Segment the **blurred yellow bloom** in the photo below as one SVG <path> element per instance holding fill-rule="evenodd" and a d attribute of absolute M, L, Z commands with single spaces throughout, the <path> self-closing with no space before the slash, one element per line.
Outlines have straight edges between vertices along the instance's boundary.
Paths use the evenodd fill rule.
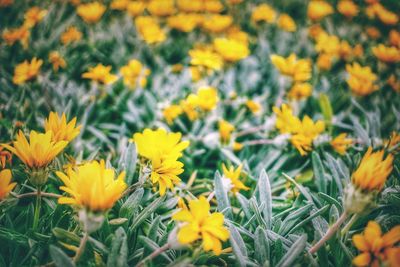
<path fill-rule="evenodd" d="M 398 23 L 399 19 L 398 15 L 395 13 L 388 10 L 383 6 L 379 3 L 377 3 L 372 6 L 374 10 L 374 12 L 383 23 L 389 25 L 394 25 Z"/>
<path fill-rule="evenodd" d="M 320 70 L 324 70 L 326 71 L 331 69 L 334 57 L 334 56 L 324 53 L 320 53 L 317 59 L 317 66 Z"/>
<path fill-rule="evenodd" d="M 236 129 L 235 128 L 233 125 L 226 121 L 222 119 L 218 121 L 219 133 L 222 144 L 223 143 L 225 144 L 230 142 L 232 132 Z"/>
<path fill-rule="evenodd" d="M 189 200 L 189 210 L 184 209 L 179 211 L 172 216 L 172 219 L 184 223 L 179 228 L 177 237 L 179 242 L 182 244 L 189 244 L 201 238 L 203 248 L 206 252 L 211 250 L 217 255 L 221 254 L 222 248 L 221 240 L 223 242 L 229 238 L 229 230 L 223 225 L 224 221 L 224 217 L 222 213 L 217 212 L 210 214 L 210 205 L 206 198 L 200 196 L 199 200 Z"/>
<path fill-rule="evenodd" d="M 128 64 L 120 68 L 120 71 L 123 77 L 124 84 L 129 87 L 132 88 L 136 88 L 137 84 L 143 87 L 147 84 L 147 77 L 150 73 L 150 70 L 144 68 L 141 62 L 135 59 L 128 61 Z"/>
<path fill-rule="evenodd" d="M 349 86 L 353 93 L 360 96 L 364 96 L 372 93 L 377 90 L 378 90 L 378 86 L 373 83 L 378 79 L 376 74 L 372 72 L 371 68 L 369 66 L 363 67 L 357 63 L 353 63 L 353 65 L 346 65 L 346 69 L 349 74 L 349 78 L 346 80 Z"/>
<path fill-rule="evenodd" d="M 187 12 L 199 12 L 204 11 L 204 1 L 202 0 L 176 0 L 177 7 L 182 11 Z"/>
<path fill-rule="evenodd" d="M 168 124 L 172 124 L 175 119 L 180 115 L 181 115 L 183 111 L 181 107 L 182 106 L 176 105 L 171 105 L 167 107 L 163 110 L 163 115 L 166 120 Z"/>
<path fill-rule="evenodd" d="M 348 148 L 353 142 L 351 138 L 347 138 L 347 134 L 345 133 L 341 133 L 330 142 L 331 145 L 335 151 L 341 155 L 343 155 L 347 152 L 346 151 Z"/>
<path fill-rule="evenodd" d="M 134 133 L 133 139 L 137 147 L 138 154 L 143 157 L 151 160 L 154 159 L 158 159 L 171 158 L 176 159 L 182 156 L 182 151 L 189 146 L 189 141 L 180 141 L 181 137 L 181 133 L 168 133 L 164 128 L 160 128 L 156 130 L 146 129 L 141 133 Z"/>
<path fill-rule="evenodd" d="M 276 115 L 277 116 L 275 126 L 280 132 L 281 134 L 290 133 L 297 131 L 301 126 L 301 122 L 299 118 L 293 115 L 293 112 L 290 106 L 286 104 L 283 104 L 280 109 L 277 107 L 273 107 L 273 111 Z"/>
<path fill-rule="evenodd" d="M 390 136 L 389 140 L 386 140 L 384 143 L 388 150 L 389 149 L 393 149 L 397 152 L 400 151 L 400 133 L 393 131 Z"/>
<path fill-rule="evenodd" d="M 63 68 L 65 68 L 67 64 L 63 57 L 61 56 L 59 52 L 55 51 L 51 51 L 49 54 L 49 60 L 50 62 L 53 66 L 54 71 L 58 71 L 60 67 Z"/>
<path fill-rule="evenodd" d="M 11 165 L 12 155 L 9 151 L 4 150 L 4 147 L 0 145 L 0 167 L 5 169 L 7 161 Z"/>
<path fill-rule="evenodd" d="M 393 46 L 389 47 L 382 44 L 380 44 L 377 46 L 372 47 L 372 51 L 375 56 L 381 61 L 387 63 L 396 63 L 400 61 L 400 50 L 397 48 Z"/>
<path fill-rule="evenodd" d="M 19 85 L 23 84 L 28 81 L 34 79 L 39 74 L 40 68 L 43 63 L 43 60 L 35 58 L 33 58 L 29 63 L 26 59 L 24 62 L 17 65 L 14 70 L 13 83 Z"/>
<path fill-rule="evenodd" d="M 319 35 L 324 33 L 325 35 L 326 33 L 323 29 L 320 24 L 315 24 L 311 26 L 308 29 L 308 33 L 311 38 L 316 39 Z"/>
<path fill-rule="evenodd" d="M 171 190 L 175 187 L 174 186 L 179 184 L 181 179 L 177 176 L 184 172 L 183 168 L 184 164 L 178 161 L 174 156 L 170 157 L 163 157 L 159 156 L 151 159 L 152 171 L 150 177 L 151 182 L 154 186 L 158 186 L 159 192 L 161 196 L 165 195 L 167 188 Z"/>
<path fill-rule="evenodd" d="M 43 19 L 47 14 L 47 10 L 43 9 L 38 8 L 40 7 L 34 6 L 25 12 L 24 17 L 24 27 L 28 28 L 32 28 L 33 27 L 39 22 L 43 20 Z"/>
<path fill-rule="evenodd" d="M 374 27 L 367 27 L 366 30 L 367 35 L 371 38 L 375 40 L 376 39 L 380 38 L 381 36 L 381 34 L 378 28 Z"/>
<path fill-rule="evenodd" d="M 113 0 L 110 5 L 110 8 L 116 10 L 126 10 L 127 7 L 130 1 L 131 0 Z"/>
<path fill-rule="evenodd" d="M 81 125 L 76 126 L 76 116 L 71 121 L 67 123 L 66 116 L 64 112 L 60 118 L 56 112 L 50 112 L 49 116 L 44 123 L 44 127 L 46 132 L 51 131 L 53 135 L 51 139 L 55 142 L 61 141 L 65 141 L 69 142 L 76 138 L 80 134 Z"/>
<path fill-rule="evenodd" d="M 146 6 L 145 2 L 141 1 L 130 1 L 127 6 L 127 12 L 130 16 L 135 17 L 143 13 L 144 10 Z"/>
<path fill-rule="evenodd" d="M 229 169 L 224 165 L 226 164 L 222 164 L 222 166 L 224 177 L 228 179 L 230 183 L 230 190 L 235 194 L 239 192 L 240 190 L 244 190 L 246 191 L 250 189 L 250 188 L 244 185 L 242 181 L 239 180 L 241 173 L 242 169 L 242 165 L 239 165 L 236 169 L 232 166 L 229 167 Z"/>
<path fill-rule="evenodd" d="M 189 120 L 193 121 L 198 118 L 198 112 L 196 111 L 197 105 L 197 96 L 193 94 L 190 94 L 187 99 L 182 100 L 180 103 L 180 105 L 182 109 L 185 113 L 189 119 Z M 193 98 L 195 98 L 195 101 L 193 101 Z"/>
<path fill-rule="evenodd" d="M 30 168 L 34 168 L 36 169 L 45 167 L 52 162 L 55 157 L 67 146 L 68 142 L 66 141 L 56 141 L 52 140 L 53 133 L 50 130 L 45 133 L 38 133 L 35 131 L 31 131 L 30 134 L 29 143 L 27 140 L 22 131 L 20 130 L 17 136 L 15 141 L 13 141 L 13 146 L 6 144 L 2 144 L 3 148 L 4 147 L 20 158 L 21 161 Z"/>
<path fill-rule="evenodd" d="M 216 88 L 208 86 L 203 86 L 198 89 L 197 94 L 197 104 L 202 110 L 206 111 L 210 111 L 214 109 L 215 109 L 219 99 L 218 98 L 218 92 Z"/>
<path fill-rule="evenodd" d="M 135 19 L 135 23 L 137 30 L 144 41 L 149 44 L 154 44 L 162 42 L 166 39 L 166 36 L 164 32 L 160 27 L 156 19 L 152 17 L 146 16 L 140 16 Z"/>
<path fill-rule="evenodd" d="M 295 83 L 292 87 L 288 93 L 288 97 L 292 99 L 300 100 L 309 97 L 312 93 L 312 89 L 313 91 L 312 85 L 308 83 Z"/>
<path fill-rule="evenodd" d="M 9 169 L 5 169 L 1 171 L 0 172 L 0 200 L 1 200 L 5 199 L 8 195 L 14 188 L 16 185 L 16 183 L 10 183 L 12 178 L 12 175 L 10 170 Z"/>
<path fill-rule="evenodd" d="M 204 1 L 204 11 L 206 12 L 215 13 L 219 13 L 223 11 L 224 7 L 220 0 L 206 0 L 208 1 Z"/>
<path fill-rule="evenodd" d="M 397 92 L 400 93 L 400 80 L 399 80 L 395 77 L 396 76 L 392 74 L 387 81 L 387 82 L 392 89 Z"/>
<path fill-rule="evenodd" d="M 327 2 L 323 1 L 310 1 L 308 7 L 307 11 L 307 15 L 312 21 L 320 20 L 325 17 L 335 12 L 334 11 L 333 7 Z"/>
<path fill-rule="evenodd" d="M 197 48 L 189 51 L 189 55 L 191 58 L 191 62 L 190 60 L 191 65 L 196 66 L 201 66 L 211 70 L 219 70 L 222 68 L 223 64 L 223 60 L 221 56 L 217 53 L 211 50 L 212 49 L 202 48 Z"/>
<path fill-rule="evenodd" d="M 30 35 L 30 30 L 23 26 L 18 28 L 12 29 L 7 29 L 3 31 L 2 36 L 7 45 L 12 46 L 15 42 L 19 41 L 25 50 L 28 46 L 29 39 Z"/>
<path fill-rule="evenodd" d="M 399 266 L 400 258 L 400 247 L 395 246 L 400 240 L 400 225 L 394 227 L 387 233 L 383 234 L 380 225 L 374 221 L 369 221 L 365 229 L 363 234 L 355 234 L 352 238 L 354 246 L 360 251 L 360 254 L 354 258 L 352 262 L 354 266 L 360 267 L 373 266 L 382 266 L 395 267 Z"/>
<path fill-rule="evenodd" d="M 330 35 L 325 33 L 321 33 L 316 39 L 315 50 L 319 53 L 324 53 L 333 56 L 338 56 L 338 55 L 340 48 L 340 41 L 338 37 L 334 35 Z"/>
<path fill-rule="evenodd" d="M 236 40 L 243 43 L 243 44 L 248 45 L 249 41 L 249 36 L 247 32 L 243 31 L 238 27 L 237 26 L 233 26 L 228 29 L 227 34 L 228 39 L 231 39 Z"/>
<path fill-rule="evenodd" d="M 95 23 L 99 21 L 103 15 L 106 10 L 106 7 L 102 4 L 98 2 L 92 2 L 90 3 L 84 4 L 80 4 L 77 8 L 77 14 L 87 23 Z"/>
<path fill-rule="evenodd" d="M 275 21 L 276 17 L 276 12 L 270 5 L 266 4 L 260 4 L 252 11 L 251 20 L 256 23 L 259 22 L 273 23 Z"/>
<path fill-rule="evenodd" d="M 385 151 L 381 150 L 376 152 L 372 152 L 372 148 L 370 146 L 361 161 L 356 171 L 352 175 L 352 182 L 356 187 L 369 192 L 374 191 L 381 191 L 385 183 L 393 168 L 393 162 L 394 158 L 392 154 L 388 154 L 384 160 L 384 155 Z"/>
<path fill-rule="evenodd" d="M 125 176 L 125 172 L 122 172 L 115 180 L 115 173 L 114 169 L 105 167 L 104 161 L 92 161 L 78 166 L 74 169 L 70 168 L 65 174 L 61 172 L 56 172 L 57 176 L 61 179 L 64 185 L 60 186 L 60 190 L 64 191 L 71 196 L 59 198 L 58 203 L 76 206 L 92 211 L 97 212 L 107 211 L 108 209 L 112 208 L 116 201 L 120 199 L 127 186 L 124 180 Z"/>
<path fill-rule="evenodd" d="M 89 79 L 94 80 L 92 81 L 98 82 L 102 84 L 109 85 L 115 82 L 118 78 L 117 76 L 110 73 L 112 67 L 110 66 L 104 66 L 103 64 L 99 64 L 94 67 L 89 67 L 89 71 L 82 74 L 82 78 Z"/>
<path fill-rule="evenodd" d="M 190 66 L 189 68 L 190 74 L 191 72 L 192 81 L 196 82 L 200 80 L 202 76 L 201 68 L 198 66 Z"/>
<path fill-rule="evenodd" d="M 304 156 L 308 154 L 308 152 L 312 150 L 312 139 L 309 137 L 302 134 L 296 134 L 292 136 L 291 136 L 290 140 L 292 144 L 299 152 L 301 156 Z"/>
<path fill-rule="evenodd" d="M 147 6 L 147 10 L 151 13 L 150 14 L 157 16 L 167 16 L 171 15 L 175 13 L 175 9 L 174 0 L 150 0 Z"/>
<path fill-rule="evenodd" d="M 344 40 L 343 39 L 340 43 L 339 50 L 338 52 L 341 59 L 347 60 L 352 56 L 353 52 L 354 52 L 352 48 L 348 42 Z"/>
<path fill-rule="evenodd" d="M 213 33 L 220 33 L 224 31 L 229 28 L 232 24 L 233 23 L 233 19 L 231 16 L 227 15 L 222 15 L 217 14 L 213 15 L 207 16 L 203 22 L 202 27 L 206 30 Z"/>
<path fill-rule="evenodd" d="M 234 143 L 233 141 L 232 147 L 233 151 L 240 151 L 244 146 L 244 145 L 240 143 L 235 141 Z"/>
<path fill-rule="evenodd" d="M 230 62 L 235 62 L 243 59 L 247 57 L 250 53 L 249 49 L 247 45 L 232 39 L 222 38 L 215 38 L 213 44 L 215 49 L 222 57 L 225 61 Z"/>
<path fill-rule="evenodd" d="M 179 31 L 186 32 L 190 32 L 194 30 L 202 21 L 201 17 L 197 14 L 190 14 L 180 13 L 174 16 L 171 16 L 167 18 L 167 22 L 168 26 Z"/>
<path fill-rule="evenodd" d="M 297 27 L 295 22 L 292 17 L 291 17 L 287 14 L 281 14 L 278 19 L 277 23 L 278 27 L 285 31 L 292 32 L 296 31 Z"/>
<path fill-rule="evenodd" d="M 321 134 L 325 129 L 325 124 L 323 121 L 319 120 L 315 122 L 308 116 L 306 116 L 308 115 L 304 116 L 301 122 L 302 124 L 300 128 L 295 131 L 295 133 L 299 133 L 312 139 L 313 140 Z"/>
<path fill-rule="evenodd" d="M 400 48 L 400 32 L 396 30 L 391 30 L 389 33 L 389 40 L 391 45 Z"/>
<path fill-rule="evenodd" d="M 271 60 L 274 66 L 279 70 L 281 74 L 291 77 L 296 81 L 308 81 L 311 77 L 311 61 L 307 59 L 297 59 L 296 54 L 291 54 L 289 57 L 285 58 L 281 56 L 273 54 L 271 56 Z"/>
<path fill-rule="evenodd" d="M 64 45 L 81 40 L 82 36 L 82 33 L 76 28 L 77 27 L 71 26 L 64 32 L 63 32 L 60 38 L 61 41 Z"/>
<path fill-rule="evenodd" d="M 359 11 L 359 7 L 351 0 L 340 0 L 337 5 L 337 8 L 339 12 L 340 13 L 346 17 L 349 18 L 351 18 L 357 15 Z"/>
<path fill-rule="evenodd" d="M 262 109 L 261 104 L 253 100 L 247 100 L 245 104 L 248 109 L 254 114 L 258 114 L 261 113 Z"/>

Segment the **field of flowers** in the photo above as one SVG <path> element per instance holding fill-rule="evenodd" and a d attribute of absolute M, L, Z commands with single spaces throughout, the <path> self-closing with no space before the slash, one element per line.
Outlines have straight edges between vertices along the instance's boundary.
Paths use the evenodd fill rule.
<path fill-rule="evenodd" d="M 400 1 L 396 0 L 29 0 L 0 0 L 0 266 L 105 266 L 114 267 L 137 266 L 371 266 L 400 267 Z"/>

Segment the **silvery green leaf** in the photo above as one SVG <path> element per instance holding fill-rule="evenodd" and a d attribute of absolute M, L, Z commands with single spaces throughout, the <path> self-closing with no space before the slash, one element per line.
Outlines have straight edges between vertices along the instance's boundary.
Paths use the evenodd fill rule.
<path fill-rule="evenodd" d="M 214 181 L 214 188 L 218 206 L 218 210 L 222 212 L 223 211 L 225 215 L 229 218 L 232 218 L 232 214 L 231 207 L 227 192 L 224 186 L 221 175 L 218 171 L 215 172 Z"/>
<path fill-rule="evenodd" d="M 229 227 L 230 235 L 229 239 L 233 250 L 233 252 L 238 262 L 238 266 L 244 267 L 246 266 L 247 254 L 247 250 L 244 242 L 240 234 L 234 225 L 230 225 Z"/>
<path fill-rule="evenodd" d="M 111 251 L 108 257 L 107 266 L 108 267 L 125 267 L 129 265 L 127 263 L 128 251 L 127 236 L 123 228 L 119 227 L 116 231 L 112 243 Z"/>
<path fill-rule="evenodd" d="M 307 243 L 307 235 L 302 235 L 290 248 L 283 257 L 280 262 L 278 262 L 276 266 L 279 267 L 291 267 L 297 261 L 299 256 L 300 258 L 301 253 L 303 253 Z"/>
<path fill-rule="evenodd" d="M 272 227 L 271 223 L 272 221 L 272 198 L 271 187 L 269 179 L 267 173 L 263 169 L 260 174 L 258 182 L 258 186 L 260 202 L 263 206 L 263 215 L 268 227 L 270 230 Z"/>
<path fill-rule="evenodd" d="M 50 245 L 50 250 L 49 248 L 50 255 L 52 259 L 57 267 L 74 267 L 75 265 L 75 264 L 70 257 L 69 257 L 59 248 L 53 245 Z"/>

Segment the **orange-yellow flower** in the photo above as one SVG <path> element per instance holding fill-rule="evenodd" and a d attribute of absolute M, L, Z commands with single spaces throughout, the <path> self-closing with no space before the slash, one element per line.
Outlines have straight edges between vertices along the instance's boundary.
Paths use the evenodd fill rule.
<path fill-rule="evenodd" d="M 99 21 L 103 15 L 106 10 L 106 7 L 102 4 L 98 2 L 92 2 L 90 3 L 84 4 L 80 4 L 77 8 L 77 14 L 87 23 L 95 23 Z"/>
<path fill-rule="evenodd" d="M 19 64 L 15 67 L 13 79 L 13 83 L 19 85 L 23 84 L 28 81 L 34 79 L 38 74 L 40 70 L 41 65 L 43 64 L 43 60 L 37 59 L 38 58 L 33 58 L 30 63 L 26 60 L 22 63 Z"/>
<path fill-rule="evenodd" d="M 259 5 L 253 10 L 251 17 L 251 20 L 254 22 L 261 22 L 272 23 L 275 21 L 276 17 L 276 11 L 269 5 L 264 3 Z"/>
<path fill-rule="evenodd" d="M 16 185 L 16 183 L 10 183 L 12 178 L 12 175 L 10 170 L 9 169 L 5 169 L 1 171 L 0 172 L 0 200 L 2 200 L 8 196 L 8 195 L 13 189 Z"/>
<path fill-rule="evenodd" d="M 375 56 L 381 61 L 385 62 L 386 63 L 396 63 L 400 61 L 400 51 L 398 48 L 391 46 L 393 47 L 389 47 L 382 44 L 377 45 L 379 46 L 372 47 L 372 51 Z"/>
<path fill-rule="evenodd" d="M 110 73 L 110 72 L 112 68 L 111 66 L 104 66 L 103 64 L 99 64 L 94 67 L 89 67 L 89 71 L 82 74 L 82 77 L 86 79 L 90 79 L 96 82 L 98 82 L 102 84 L 109 85 L 115 82 L 118 78 L 119 77 Z"/>
<path fill-rule="evenodd" d="M 237 40 L 225 38 L 215 38 L 213 44 L 215 49 L 217 53 L 221 55 L 224 60 L 228 62 L 235 62 L 243 59 L 247 57 L 249 57 L 248 56 L 250 52 L 248 46 L 242 42 L 237 41 Z"/>
<path fill-rule="evenodd" d="M 400 240 L 400 225 L 396 226 L 383 235 L 380 225 L 374 221 L 369 221 L 365 229 L 363 234 L 355 234 L 352 238 L 354 245 L 361 253 L 353 259 L 352 264 L 358 267 L 377 266 L 382 266 L 381 263 L 385 266 L 394 267 L 399 266 L 400 247 L 395 246 Z"/>
<path fill-rule="evenodd" d="M 160 27 L 156 19 L 152 17 L 148 16 L 140 16 L 135 19 L 135 25 L 141 37 L 146 43 L 150 44 L 154 44 L 163 42 L 166 38 L 166 36 L 164 32 Z"/>
<path fill-rule="evenodd" d="M 299 118 L 293 115 L 293 112 L 290 106 L 286 104 L 282 104 L 281 108 L 275 107 L 273 107 L 273 111 L 277 116 L 275 125 L 276 127 L 282 134 L 296 132 L 301 126 L 301 122 Z"/>
<path fill-rule="evenodd" d="M 84 208 L 91 211 L 106 211 L 111 208 L 121 197 L 127 186 L 124 180 L 125 176 L 125 172 L 120 173 L 116 179 L 114 169 L 105 167 L 104 161 L 92 161 L 76 167 L 75 169 L 69 168 L 65 174 L 61 172 L 56 172 L 57 176 L 61 179 L 64 185 L 59 188 L 69 194 L 71 196 L 59 198 L 58 203 L 61 204 L 67 204 Z"/>
<path fill-rule="evenodd" d="M 224 31 L 229 28 L 232 24 L 233 23 L 233 19 L 232 17 L 228 15 L 223 15 L 215 14 L 209 16 L 205 18 L 203 22 L 202 27 L 206 30 L 213 33 L 220 33 Z"/>
<path fill-rule="evenodd" d="M 142 87 L 146 86 L 147 82 L 147 77 L 150 73 L 150 70 L 145 68 L 141 62 L 135 59 L 133 59 L 128 62 L 128 64 L 120 68 L 120 71 L 123 77 L 124 84 L 130 88 L 136 88 L 138 85 Z"/>
<path fill-rule="evenodd" d="M 287 14 L 281 14 L 278 19 L 277 23 L 278 27 L 285 31 L 292 32 L 296 31 L 297 27 L 296 23 L 295 22 L 292 17 L 291 17 Z"/>
<path fill-rule="evenodd" d="M 331 145 L 335 151 L 341 155 L 343 155 L 345 154 L 348 147 L 353 143 L 352 139 L 348 138 L 346 133 L 341 133 L 330 142 Z"/>
<path fill-rule="evenodd" d="M 181 107 L 182 106 L 176 105 L 171 105 L 167 107 L 163 110 L 163 115 L 168 124 L 172 124 L 175 119 L 180 115 L 181 115 L 183 111 Z"/>
<path fill-rule="evenodd" d="M 221 69 L 223 65 L 223 61 L 222 57 L 211 49 L 203 48 L 197 48 L 189 51 L 189 55 L 191 59 L 190 63 L 194 66 L 201 66 L 211 70 L 219 70 Z"/>
<path fill-rule="evenodd" d="M 236 169 L 232 166 L 229 167 L 229 169 L 224 165 L 226 164 L 222 164 L 222 166 L 224 177 L 228 180 L 229 184 L 230 191 L 231 191 L 235 194 L 239 192 L 240 190 L 244 190 L 246 191 L 250 189 L 249 187 L 245 186 L 243 182 L 239 180 L 241 175 L 242 169 L 242 165 L 239 165 Z"/>
<path fill-rule="evenodd" d="M 60 118 L 56 112 L 50 112 L 49 117 L 45 120 L 44 125 L 44 127 L 46 131 L 50 131 L 53 133 L 52 140 L 56 142 L 61 141 L 65 141 L 69 142 L 71 141 L 79 135 L 81 127 L 81 125 L 80 125 L 76 127 L 76 117 L 74 117 L 71 121 L 67 123 L 66 116 L 64 112 Z"/>
<path fill-rule="evenodd" d="M 179 31 L 186 32 L 190 32 L 192 31 L 201 23 L 202 19 L 198 14 L 190 14 L 180 13 L 176 15 L 168 17 L 167 22 L 168 26 Z"/>
<path fill-rule="evenodd" d="M 391 30 L 389 33 L 389 40 L 391 45 L 400 48 L 400 32 L 395 30 Z"/>
<path fill-rule="evenodd" d="M 271 60 L 274 66 L 279 70 L 281 74 L 291 77 L 296 81 L 308 81 L 311 77 L 311 64 L 310 60 L 306 59 L 297 59 L 296 54 L 291 54 L 289 57 L 285 58 L 281 56 L 273 54 L 271 56 Z"/>
<path fill-rule="evenodd" d="M 229 143 L 230 139 L 231 139 L 231 135 L 235 128 L 232 124 L 222 119 L 218 121 L 218 125 L 219 131 L 221 141 L 224 143 Z"/>
<path fill-rule="evenodd" d="M 18 28 L 12 29 L 7 29 L 3 31 L 2 37 L 6 43 L 7 45 L 12 46 L 15 42 L 19 41 L 25 50 L 28 46 L 29 38 L 30 37 L 30 33 L 29 29 L 23 26 Z"/>
<path fill-rule="evenodd" d="M 30 168 L 34 168 L 36 169 L 45 167 L 50 164 L 57 155 L 67 146 L 68 142 L 66 141 L 52 141 L 53 132 L 49 131 L 45 133 L 38 133 L 35 131 L 31 131 L 30 134 L 29 143 L 22 131 L 19 131 L 15 141 L 13 142 L 13 146 L 6 144 L 2 144 L 3 148 L 4 147 L 20 158 L 21 161 Z"/>
<path fill-rule="evenodd" d="M 314 21 L 319 20 L 333 13 L 334 11 L 333 7 L 327 2 L 323 1 L 310 1 L 309 5 L 308 6 L 307 14 L 310 19 Z"/>
<path fill-rule="evenodd" d="M 337 6 L 339 13 L 349 18 L 351 18 L 357 15 L 359 11 L 359 9 L 357 5 L 351 0 L 340 0 Z"/>
<path fill-rule="evenodd" d="M 164 1 L 156 0 L 150 0 L 147 6 L 147 10 L 151 13 L 150 14 L 157 16 L 169 16 L 175 13 L 175 9 L 174 0 L 162 0 Z"/>
<path fill-rule="evenodd" d="M 182 244 L 189 244 L 194 242 L 199 239 L 201 239 L 203 248 L 206 252 L 211 250 L 217 255 L 221 254 L 222 248 L 221 240 L 223 242 L 229 238 L 229 230 L 223 225 L 224 221 L 224 217 L 222 213 L 216 212 L 210 214 L 210 203 L 202 196 L 197 200 L 189 200 L 189 209 L 183 209 L 179 211 L 172 216 L 172 219 L 183 223 L 181 227 L 180 225 L 177 237 L 179 242 Z"/>
<path fill-rule="evenodd" d="M 61 42 L 65 45 L 69 44 L 70 43 L 79 41 L 82 37 L 82 33 L 75 27 L 74 26 L 70 26 L 65 32 L 63 32 L 60 38 Z"/>
<path fill-rule="evenodd" d="M 369 192 L 372 191 L 380 191 L 383 187 L 385 183 L 393 168 L 393 162 L 394 158 L 392 154 L 388 154 L 384 160 L 384 155 L 385 151 L 381 150 L 376 152 L 372 152 L 372 148 L 370 146 L 361 161 L 356 171 L 352 175 L 352 182 L 356 187 Z"/>
<path fill-rule="evenodd" d="M 47 14 L 47 10 L 43 9 L 40 9 L 40 8 L 36 6 L 31 8 L 24 14 L 24 20 L 25 18 L 24 25 L 26 28 L 30 28 L 34 27 L 37 23 L 43 20 L 43 19 Z"/>
<path fill-rule="evenodd" d="M 67 67 L 66 66 L 66 62 L 62 56 L 61 56 L 59 52 L 55 51 L 51 51 L 49 55 L 49 60 L 50 62 L 53 66 L 54 71 L 58 71 L 60 67 L 63 68 Z"/>
<path fill-rule="evenodd" d="M 288 97 L 292 99 L 300 100 L 309 97 L 312 93 L 312 89 L 313 91 L 312 85 L 308 83 L 295 83 L 292 87 L 288 93 Z"/>
<path fill-rule="evenodd" d="M 363 67 L 357 63 L 353 63 L 353 65 L 346 65 L 346 69 L 349 74 L 349 78 L 346 80 L 349 86 L 353 93 L 360 96 L 364 96 L 372 93 L 379 89 L 375 82 L 378 78 L 376 74 L 372 72 L 371 68 L 369 66 Z"/>

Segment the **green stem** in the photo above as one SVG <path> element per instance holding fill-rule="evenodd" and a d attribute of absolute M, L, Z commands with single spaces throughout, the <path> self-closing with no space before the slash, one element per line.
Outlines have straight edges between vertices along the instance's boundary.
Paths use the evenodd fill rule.
<path fill-rule="evenodd" d="M 33 226 L 33 227 L 34 232 L 37 228 L 39 220 L 40 215 L 41 203 L 41 187 L 38 187 L 36 196 L 36 200 L 34 213 Z"/>

